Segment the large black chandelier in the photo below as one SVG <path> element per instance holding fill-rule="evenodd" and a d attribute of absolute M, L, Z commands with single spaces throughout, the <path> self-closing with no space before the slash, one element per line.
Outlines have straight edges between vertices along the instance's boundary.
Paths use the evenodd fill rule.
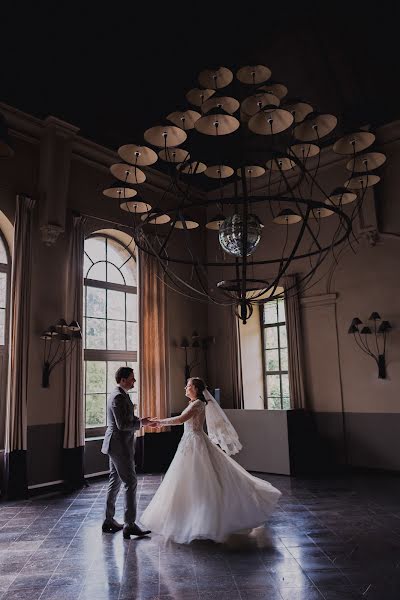
<path fill-rule="evenodd" d="M 164 282 L 178 292 L 202 301 L 235 305 L 238 317 L 245 323 L 253 311 L 253 306 L 283 294 L 295 293 L 298 288 L 282 287 L 285 275 L 297 273 L 299 287 L 303 290 L 314 284 L 328 256 L 337 261 L 345 244 L 352 246 L 356 240 L 353 223 L 362 206 L 367 190 L 381 179 L 375 172 L 387 158 L 373 148 L 375 136 L 370 130 L 342 131 L 339 137 L 333 133 L 339 129 L 335 115 L 318 112 L 307 100 L 289 98 L 285 84 L 271 81 L 271 69 L 262 65 L 240 67 L 235 74 L 226 67 L 203 70 L 198 77 L 199 86 L 185 94 L 188 105 L 167 115 L 165 122 L 145 130 L 144 139 L 149 145 L 125 144 L 117 151 L 123 162 L 112 165 L 110 169 L 117 181 L 104 190 L 105 195 L 119 200 L 121 209 L 130 214 L 133 238 L 140 249 L 157 260 L 164 272 Z M 159 158 L 169 178 L 169 185 L 155 207 L 139 190 L 147 178 L 143 168 L 154 164 Z M 321 155 L 333 146 L 333 151 L 339 158 L 333 173 L 323 173 L 327 166 Z M 208 232 L 206 241 L 199 231 Z"/>

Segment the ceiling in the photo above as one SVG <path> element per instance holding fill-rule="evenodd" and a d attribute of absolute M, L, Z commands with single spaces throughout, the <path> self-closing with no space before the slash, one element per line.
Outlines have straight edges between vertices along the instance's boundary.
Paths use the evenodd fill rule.
<path fill-rule="evenodd" d="M 106 9 L 81 3 L 80 11 L 63 12 L 55 2 L 52 10 L 38 12 L 36 3 L 27 4 L 22 15 L 19 3 L 2 14 L 1 101 L 41 118 L 51 114 L 80 128 L 81 135 L 114 149 L 125 143 L 142 143 L 144 129 L 161 122 L 163 116 L 185 104 L 185 92 L 197 85 L 196 76 L 202 68 L 223 65 L 234 68 L 245 64 L 264 63 L 272 69 L 272 78 L 288 85 L 290 95 L 304 98 L 322 112 L 334 112 L 346 127 L 370 123 L 373 127 L 400 117 L 400 53 L 398 49 L 399 8 L 397 2 L 366 3 L 350 0 L 346 3 L 330 2 L 330 9 L 325 2 L 288 2 L 259 9 L 255 3 L 234 13 L 219 3 L 208 10 L 205 5 L 194 4 L 191 11 L 202 10 L 199 14 L 188 13 L 187 4 L 169 3 L 167 8 L 136 9 L 138 2 L 106 4 Z"/>

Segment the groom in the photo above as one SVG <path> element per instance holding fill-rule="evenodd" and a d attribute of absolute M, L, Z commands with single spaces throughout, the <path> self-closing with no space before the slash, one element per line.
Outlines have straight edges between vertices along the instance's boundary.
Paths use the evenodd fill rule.
<path fill-rule="evenodd" d="M 120 367 L 117 371 L 115 377 L 117 386 L 109 396 L 107 402 L 107 421 L 108 425 L 102 447 L 102 453 L 110 455 L 110 470 L 105 519 L 102 526 L 103 532 L 115 532 L 123 528 L 123 535 L 125 539 L 129 539 L 130 535 L 143 536 L 151 532 L 141 530 L 135 522 L 136 518 L 136 499 L 137 479 L 134 460 L 134 432 L 142 426 L 153 425 L 148 418 L 140 419 L 134 415 L 134 408 L 128 393 L 134 387 L 135 379 L 133 369 L 129 367 Z M 125 502 L 124 525 L 120 524 L 114 519 L 116 499 L 122 483 L 124 484 Z"/>

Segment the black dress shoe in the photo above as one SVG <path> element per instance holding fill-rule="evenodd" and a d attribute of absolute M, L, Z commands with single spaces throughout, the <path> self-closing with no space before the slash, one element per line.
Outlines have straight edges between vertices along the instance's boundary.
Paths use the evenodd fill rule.
<path fill-rule="evenodd" d="M 152 532 L 149 530 L 141 530 L 140 527 L 135 524 L 133 525 L 129 525 L 131 526 L 125 525 L 123 528 L 123 535 L 124 539 L 130 539 L 131 534 L 132 535 L 140 537 L 146 536 Z"/>
<path fill-rule="evenodd" d="M 105 520 L 102 525 L 102 531 L 105 532 L 109 532 L 114 533 L 123 529 L 123 525 L 119 523 L 113 519 L 112 521 L 107 521 Z"/>

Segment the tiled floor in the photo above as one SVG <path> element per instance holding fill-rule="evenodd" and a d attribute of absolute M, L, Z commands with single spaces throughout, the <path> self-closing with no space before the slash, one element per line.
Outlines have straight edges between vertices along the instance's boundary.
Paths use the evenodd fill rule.
<path fill-rule="evenodd" d="M 120 532 L 114 535 L 101 533 L 106 480 L 102 480 L 71 496 L 49 496 L 20 502 L 0 504 L 0 600 L 126 600 L 130 599 L 239 600 L 297 600 L 338 599 L 391 600 L 400 598 L 400 478 L 388 476 L 367 476 L 319 481 L 272 476 L 267 479 L 284 493 L 266 531 L 259 531 L 255 537 L 235 536 L 225 546 L 202 541 L 186 546 L 165 544 L 160 536 L 124 541 Z M 160 476 L 140 477 L 139 509 L 144 509 L 158 485 Z"/>

